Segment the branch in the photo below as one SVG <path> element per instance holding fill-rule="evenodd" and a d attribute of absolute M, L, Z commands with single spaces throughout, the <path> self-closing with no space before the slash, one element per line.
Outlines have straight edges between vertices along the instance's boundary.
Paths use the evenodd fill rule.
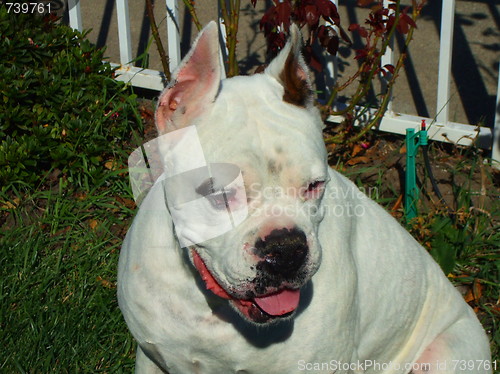
<path fill-rule="evenodd" d="M 231 26 L 232 30 L 232 35 L 231 42 L 229 48 L 229 52 L 230 76 L 239 75 L 239 70 L 238 63 L 236 55 L 236 46 L 238 42 L 237 37 L 239 25 L 240 0 L 235 0 L 232 4 L 231 15 L 232 22 Z"/>
<path fill-rule="evenodd" d="M 169 59 L 166 53 L 160 38 L 154 14 L 153 5 L 151 0 L 146 0 L 146 6 L 148 15 L 150 22 L 152 34 L 156 43 L 157 47 L 160 57 L 162 65 L 167 81 L 171 81 L 171 73 L 169 67 Z"/>
<path fill-rule="evenodd" d="M 226 45 L 228 49 L 228 77 L 238 75 L 239 71 L 238 65 L 236 57 L 236 51 L 238 27 L 239 20 L 240 4 L 240 0 L 230 0 L 230 7 L 229 12 L 227 8 L 226 0 L 219 0 L 220 7 L 222 16 L 226 31 Z"/>
<path fill-rule="evenodd" d="M 197 13 L 195 7 L 195 1 L 193 0 L 183 0 L 184 3 L 192 18 L 193 22 L 199 31 L 201 31 L 202 27 L 202 26 L 197 15 Z"/>

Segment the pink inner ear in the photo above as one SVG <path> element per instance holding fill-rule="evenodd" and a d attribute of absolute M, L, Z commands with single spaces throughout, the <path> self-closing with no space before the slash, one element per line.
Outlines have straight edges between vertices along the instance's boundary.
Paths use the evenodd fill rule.
<path fill-rule="evenodd" d="M 190 52 L 182 62 L 173 79 L 175 83 L 164 91 L 161 96 L 156 114 L 157 127 L 160 133 L 188 126 L 194 118 L 200 115 L 206 108 L 206 104 L 214 101 L 220 82 L 220 73 L 217 25 L 211 22 L 201 33 Z"/>
<path fill-rule="evenodd" d="M 298 52 L 291 51 L 286 60 L 282 71 L 279 76 L 279 78 L 284 88 L 283 100 L 288 103 L 302 107 L 306 107 L 311 98 L 311 92 L 306 69 L 301 63 L 301 56 L 296 54 Z"/>
<path fill-rule="evenodd" d="M 307 72 L 306 71 L 303 66 L 302 67 L 299 61 L 297 64 L 297 74 L 300 79 L 304 81 L 308 81 L 309 77 Z"/>
<path fill-rule="evenodd" d="M 179 102 L 179 100 L 174 99 L 170 101 L 169 105 L 169 109 L 173 111 L 175 111 L 177 109 Z"/>
<path fill-rule="evenodd" d="M 161 95 L 156 113 L 156 124 L 159 132 L 164 133 L 168 131 L 167 121 L 172 120 L 175 112 L 180 106 L 183 101 L 184 101 L 184 97 L 189 89 L 186 90 L 185 84 L 189 82 L 182 82 L 184 83 L 179 83 L 172 87 L 168 89 Z"/>

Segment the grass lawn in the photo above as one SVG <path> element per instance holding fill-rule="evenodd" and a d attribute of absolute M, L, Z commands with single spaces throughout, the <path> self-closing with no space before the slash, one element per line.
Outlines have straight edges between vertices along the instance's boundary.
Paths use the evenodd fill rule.
<path fill-rule="evenodd" d="M 116 297 L 116 270 L 121 242 L 126 228 L 134 211 L 128 202 L 119 197 L 128 195 L 127 179 L 114 174 L 89 192 L 75 191 L 60 182 L 52 190 L 36 191 L 27 186 L 17 186 L 11 189 L 9 196 L 2 196 L 2 226 L 0 234 L 0 273 L 1 291 L 0 333 L 4 347 L 0 365 L 0 371 L 6 373 L 59 373 L 132 372 L 134 357 L 134 342 L 127 330 L 118 307 Z"/>

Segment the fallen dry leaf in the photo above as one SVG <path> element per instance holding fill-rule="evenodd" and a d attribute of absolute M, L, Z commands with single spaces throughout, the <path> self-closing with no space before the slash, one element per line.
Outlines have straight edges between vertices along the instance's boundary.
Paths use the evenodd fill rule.
<path fill-rule="evenodd" d="M 135 209 L 136 207 L 135 201 L 133 199 L 118 197 L 116 197 L 116 200 L 120 203 L 124 205 L 126 207 L 130 209 Z"/>
<path fill-rule="evenodd" d="M 358 156 L 357 155 L 360 153 L 365 149 L 361 146 L 362 145 L 356 144 L 353 146 L 352 155 L 351 153 L 352 157 Z"/>
<path fill-rule="evenodd" d="M 115 170 L 117 166 L 117 164 L 115 160 L 109 160 L 104 163 L 105 168 L 107 168 L 109 170 Z"/>
<path fill-rule="evenodd" d="M 77 192 L 73 195 L 79 200 L 84 200 L 87 196 L 88 195 L 84 192 L 79 191 L 81 192 Z"/>
<path fill-rule="evenodd" d="M 392 212 L 399 210 L 401 207 L 403 199 L 403 194 L 400 194 L 397 200 L 391 209 Z"/>
<path fill-rule="evenodd" d="M 478 301 L 482 296 L 482 291 L 483 287 L 481 283 L 480 284 L 480 280 L 476 279 L 473 284 L 468 290 L 465 296 L 464 297 L 465 301 L 468 303 L 472 301 Z"/>
<path fill-rule="evenodd" d="M 474 297 L 475 300 L 479 300 L 482 296 L 482 292 L 483 288 L 482 284 L 481 284 L 479 279 L 476 279 L 473 284 L 472 290 Z"/>
<path fill-rule="evenodd" d="M 19 198 L 15 198 L 11 201 L 5 201 L 1 206 L 2 209 L 14 209 L 18 207 L 20 202 L 20 200 Z"/>
<path fill-rule="evenodd" d="M 351 165 L 349 166 L 356 165 L 362 163 L 367 163 L 371 160 L 367 157 L 365 156 L 360 156 L 351 159 L 346 162 L 346 165 Z"/>
<path fill-rule="evenodd" d="M 475 299 L 472 289 L 469 289 L 465 296 L 464 297 L 465 301 L 468 303 L 475 300 Z"/>
<path fill-rule="evenodd" d="M 116 287 L 114 283 L 108 280 L 104 279 L 100 276 L 97 276 L 96 280 L 104 287 L 107 288 L 112 289 Z"/>

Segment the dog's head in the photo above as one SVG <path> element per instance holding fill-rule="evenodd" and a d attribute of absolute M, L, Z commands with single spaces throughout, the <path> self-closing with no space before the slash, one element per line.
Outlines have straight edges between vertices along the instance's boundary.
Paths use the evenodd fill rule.
<path fill-rule="evenodd" d="M 175 73 L 173 81 L 160 96 L 155 119 L 160 135 L 195 125 L 200 146 L 197 150 L 181 149 L 181 153 L 190 158 L 190 152 L 201 152 L 207 164 L 214 167 L 209 177 L 184 186 L 194 195 L 205 201 L 203 214 L 244 211 L 244 218 L 232 229 L 220 235 L 189 247 L 191 260 L 209 289 L 217 295 L 230 300 L 231 304 L 249 321 L 261 324 L 274 322 L 290 316 L 298 308 L 301 287 L 307 283 L 318 269 L 321 257 L 321 250 L 317 237 L 318 225 L 322 218 L 321 200 L 328 177 L 326 155 L 321 131 L 323 125 L 317 110 L 313 105 L 308 71 L 300 52 L 301 42 L 298 29 L 294 28 L 289 42 L 263 73 L 250 76 L 239 76 L 221 81 L 221 72 L 217 26 L 212 22 L 202 32 L 189 53 Z M 242 183 L 231 183 L 218 178 L 217 166 L 232 165 L 242 179 Z"/>

